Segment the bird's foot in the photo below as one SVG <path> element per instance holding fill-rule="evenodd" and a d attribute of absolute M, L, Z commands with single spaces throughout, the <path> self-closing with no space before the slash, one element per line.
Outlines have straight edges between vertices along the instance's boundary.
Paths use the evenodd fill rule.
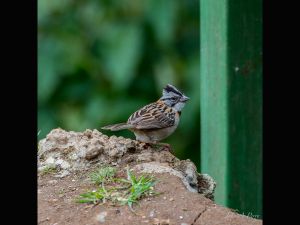
<path fill-rule="evenodd" d="M 141 145 L 143 149 L 147 149 L 148 148 L 153 146 L 149 143 L 143 142 L 141 142 Z"/>
<path fill-rule="evenodd" d="M 167 143 L 160 143 L 161 146 L 163 146 L 163 150 L 170 151 L 168 152 L 173 152 L 171 145 Z"/>

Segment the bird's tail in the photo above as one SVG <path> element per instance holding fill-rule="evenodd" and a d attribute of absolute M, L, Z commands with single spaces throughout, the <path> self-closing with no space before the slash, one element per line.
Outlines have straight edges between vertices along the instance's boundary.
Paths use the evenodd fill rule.
<path fill-rule="evenodd" d="M 118 123 L 120 124 L 115 124 L 102 127 L 101 129 L 109 130 L 114 131 L 122 130 L 125 129 L 129 129 L 133 128 L 133 125 L 132 125 L 125 123 Z"/>

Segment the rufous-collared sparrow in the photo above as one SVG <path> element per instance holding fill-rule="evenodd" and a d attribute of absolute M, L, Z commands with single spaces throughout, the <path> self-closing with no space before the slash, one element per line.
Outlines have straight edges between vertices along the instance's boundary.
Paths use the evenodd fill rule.
<path fill-rule="evenodd" d="M 181 111 L 185 105 L 189 98 L 172 85 L 168 84 L 163 90 L 162 97 L 157 101 L 153 103 L 147 105 L 132 114 L 129 118 L 126 123 L 122 123 L 110 125 L 101 128 L 107 130 L 116 131 L 120 130 L 127 129 L 133 132 L 136 136 L 136 140 L 147 143 L 155 144 L 169 136 L 175 131 L 179 123 Z"/>

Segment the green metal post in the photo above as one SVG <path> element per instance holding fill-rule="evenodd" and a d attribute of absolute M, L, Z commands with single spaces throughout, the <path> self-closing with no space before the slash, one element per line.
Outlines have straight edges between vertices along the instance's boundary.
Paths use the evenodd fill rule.
<path fill-rule="evenodd" d="M 216 202 L 239 210 L 240 213 L 256 215 L 262 215 L 262 4 L 261 0 L 201 0 L 200 5 L 201 67 L 201 88 L 201 172 L 210 174 L 217 182 L 215 197 Z"/>

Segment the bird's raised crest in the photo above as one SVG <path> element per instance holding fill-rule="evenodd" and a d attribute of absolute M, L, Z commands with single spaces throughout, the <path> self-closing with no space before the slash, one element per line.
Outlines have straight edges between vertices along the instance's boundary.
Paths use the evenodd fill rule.
<path fill-rule="evenodd" d="M 163 95 L 167 95 L 168 93 L 172 92 L 178 95 L 182 96 L 184 94 L 182 93 L 175 87 L 173 85 L 167 84 L 165 88 L 163 90 Z"/>

